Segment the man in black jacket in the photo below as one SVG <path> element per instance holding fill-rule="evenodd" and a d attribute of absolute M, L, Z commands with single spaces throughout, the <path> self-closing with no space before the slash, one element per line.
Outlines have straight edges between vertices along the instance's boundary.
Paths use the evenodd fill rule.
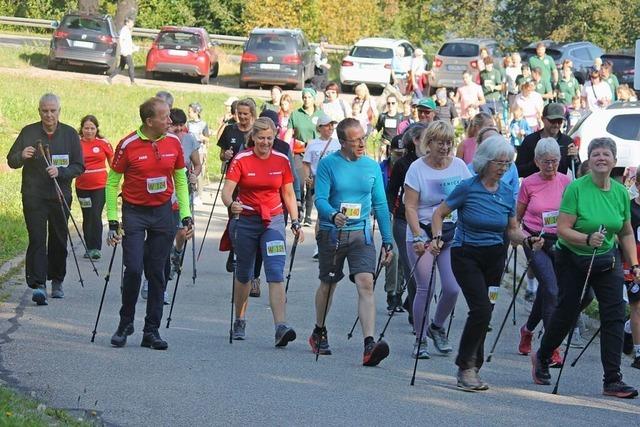
<path fill-rule="evenodd" d="M 543 108 L 543 120 L 544 128 L 525 137 L 522 143 L 517 150 L 517 155 L 515 163 L 517 167 L 519 177 L 524 178 L 539 171 L 534 161 L 534 151 L 538 141 L 541 139 L 550 137 L 556 139 L 560 147 L 561 157 L 558 171 L 564 174 L 571 170 L 574 178 L 580 164 L 580 160 L 578 154 L 578 149 L 568 135 L 564 134 L 560 130 L 563 124 L 565 115 L 564 105 L 557 103 L 550 103 Z"/>
<path fill-rule="evenodd" d="M 68 227 L 67 223 L 69 212 L 63 211 L 54 180 L 57 182 L 69 207 L 72 199 L 71 181 L 85 171 L 79 136 L 76 130 L 70 126 L 59 122 L 60 104 L 59 98 L 55 94 L 47 93 L 39 99 L 39 112 L 41 121 L 25 126 L 21 131 L 7 155 L 8 165 L 15 169 L 22 168 L 22 183 L 21 187 L 23 210 L 29 238 L 25 269 L 27 286 L 34 289 L 32 299 L 38 305 L 47 305 L 46 282 L 49 278 L 52 282 L 51 298 L 64 298 L 62 286 L 66 273 Z M 42 156 L 37 144 L 47 145 L 51 158 L 47 160 L 51 165 L 47 167 L 47 161 Z"/>

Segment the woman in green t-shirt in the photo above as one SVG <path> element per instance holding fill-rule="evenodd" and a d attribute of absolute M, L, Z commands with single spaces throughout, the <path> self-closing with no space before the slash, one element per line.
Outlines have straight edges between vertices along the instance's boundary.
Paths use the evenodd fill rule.
<path fill-rule="evenodd" d="M 551 319 L 550 327 L 546 328 L 538 352 L 532 354 L 533 379 L 536 384 L 550 385 L 549 362 L 553 350 L 560 345 L 567 334 L 575 325 L 580 309 L 587 271 L 591 270 L 587 285 L 593 289 L 599 303 L 601 327 L 601 359 L 604 371 L 603 395 L 631 399 L 639 394 L 635 388 L 624 383 L 620 369 L 625 309 L 623 297 L 623 275 L 620 252 L 632 267 L 636 282 L 640 282 L 640 267 L 638 263 L 633 232 L 630 222 L 630 210 L 629 197 L 625 187 L 611 178 L 611 173 L 616 163 L 616 144 L 611 138 L 596 138 L 589 143 L 588 158 L 590 173 L 572 182 L 564 191 L 557 223 L 558 239 L 555 258 L 559 297 L 558 305 Z M 593 258 L 592 268 L 588 267 Z"/>

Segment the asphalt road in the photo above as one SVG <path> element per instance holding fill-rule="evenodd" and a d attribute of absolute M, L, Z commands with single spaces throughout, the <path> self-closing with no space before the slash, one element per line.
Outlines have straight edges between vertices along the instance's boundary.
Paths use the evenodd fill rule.
<path fill-rule="evenodd" d="M 516 353 L 518 329 L 509 321 L 492 362 L 485 364 L 482 373 L 491 390 L 480 393 L 466 393 L 456 390 L 454 356 L 438 356 L 432 348 L 432 360 L 420 361 L 416 384 L 409 386 L 413 365 L 410 355 L 414 338 L 404 313 L 394 317 L 386 334 L 392 354 L 376 368 L 362 367 L 362 338 L 359 326 L 351 341 L 345 337 L 356 315 L 356 291 L 345 279 L 340 283 L 327 322 L 333 354 L 315 362 L 306 340 L 314 324 L 313 298 L 317 283 L 317 263 L 312 260 L 313 242 L 311 229 L 306 226 L 307 240 L 298 249 L 289 292 L 288 318 L 299 337 L 285 349 L 274 349 L 272 320 L 265 286 L 261 298 L 250 299 L 246 341 L 228 344 L 231 275 L 224 271 L 226 255 L 216 251 L 226 212 L 217 207 L 193 286 L 190 252 L 186 259 L 170 329 L 160 331 L 169 344 L 168 351 L 153 351 L 139 346 L 145 304 L 139 301 L 135 333 L 125 348 L 111 348 L 109 340 L 118 323 L 120 254 L 118 250 L 95 343 L 90 341 L 111 249 L 105 249 L 103 259 L 97 263 L 101 278 L 94 276 L 87 260 L 79 259 L 86 287 L 81 289 L 73 262 L 69 257 L 65 300 L 51 300 L 48 307 L 35 307 L 20 273 L 8 283 L 9 300 L 0 307 L 0 378 L 56 407 L 95 410 L 105 424 L 134 426 L 221 425 L 413 425 L 424 423 L 455 425 L 637 425 L 640 418 L 640 400 L 624 401 L 602 396 L 598 345 L 591 347 L 576 368 L 566 369 L 558 396 L 550 394 L 551 388 L 531 383 L 529 359 Z M 456 349 L 467 306 L 460 297 L 451 334 Z M 196 216 L 199 244 L 212 202 L 211 194 Z M 494 328 L 503 317 L 510 297 L 504 288 L 493 318 Z M 378 333 L 386 319 L 384 295 L 381 285 L 377 292 Z M 640 387 L 640 372 L 631 368 L 626 357 L 622 366 L 628 382 Z M 518 326 L 524 322 L 526 313 L 521 301 L 518 305 Z M 488 334 L 487 347 L 494 341 L 495 332 Z"/>

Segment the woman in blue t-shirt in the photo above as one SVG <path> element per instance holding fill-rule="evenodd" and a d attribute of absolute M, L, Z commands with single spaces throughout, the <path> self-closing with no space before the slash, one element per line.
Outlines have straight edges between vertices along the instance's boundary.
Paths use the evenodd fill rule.
<path fill-rule="evenodd" d="M 432 231 L 434 236 L 441 236 L 444 219 L 457 209 L 458 220 L 451 248 L 451 262 L 454 275 L 469 306 L 469 313 L 460 342 L 456 364 L 459 368 L 457 376 L 457 386 L 466 391 L 488 390 L 488 385 L 477 375 L 484 361 L 484 343 L 499 285 L 506 254 L 503 242 L 505 230 L 512 243 L 526 245 L 534 250 L 540 249 L 544 241 L 538 237 L 525 237 L 518 225 L 515 215 L 515 202 L 513 189 L 500 179 L 513 163 L 514 149 L 501 138 L 489 138 L 480 145 L 474 156 L 473 165 L 477 175 L 462 181 L 436 210 L 432 218 Z M 429 249 L 434 256 L 439 254 L 442 246 L 438 239 L 433 239 Z"/>

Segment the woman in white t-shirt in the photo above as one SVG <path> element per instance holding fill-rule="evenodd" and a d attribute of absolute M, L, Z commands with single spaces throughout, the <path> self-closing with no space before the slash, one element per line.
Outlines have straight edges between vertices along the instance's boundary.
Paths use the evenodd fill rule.
<path fill-rule="evenodd" d="M 544 106 L 544 101 L 541 95 L 534 90 L 535 84 L 530 81 L 521 84 L 520 93 L 515 98 L 512 107 L 518 106 L 522 109 L 523 115 L 529 126 L 534 132 L 540 129 L 542 113 Z"/>
<path fill-rule="evenodd" d="M 421 144 L 422 151 L 430 153 L 412 163 L 406 175 L 404 185 L 405 191 L 404 195 L 405 213 L 408 225 L 407 230 L 407 251 L 410 265 L 415 267 L 416 293 L 413 306 L 413 318 L 417 336 L 412 356 L 421 359 L 430 358 L 426 343 L 426 336 L 432 337 L 436 349 L 444 355 L 453 352 L 447 338 L 444 323 L 454 309 L 460 289 L 451 269 L 450 246 L 456 219 L 455 211 L 449 219 L 448 224 L 443 226 L 442 241 L 444 245 L 437 259 L 442 291 L 433 320 L 427 328 L 426 320 L 429 316 L 429 306 L 435 290 L 435 280 L 430 280 L 434 257 L 427 249 L 427 243 L 433 238 L 430 234 L 430 223 L 434 211 L 439 205 L 461 181 L 472 175 L 462 160 L 452 155 L 454 130 L 450 124 L 442 121 L 435 121 L 426 129 Z M 422 339 L 419 354 L 417 347 Z"/>
<path fill-rule="evenodd" d="M 606 108 L 611 103 L 613 96 L 610 85 L 605 81 L 602 80 L 599 71 L 592 71 L 590 74 L 590 81 L 585 83 L 582 89 L 581 96 L 583 103 L 592 112 Z"/>

